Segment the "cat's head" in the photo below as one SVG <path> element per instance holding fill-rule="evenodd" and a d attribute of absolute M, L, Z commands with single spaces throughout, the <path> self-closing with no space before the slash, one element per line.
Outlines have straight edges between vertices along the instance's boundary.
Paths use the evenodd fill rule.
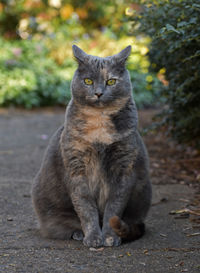
<path fill-rule="evenodd" d="M 72 47 L 74 56 L 78 63 L 78 68 L 75 73 L 71 85 L 72 95 L 74 99 L 83 105 L 88 105 L 92 106 L 99 107 L 109 106 L 110 104 L 114 104 L 116 100 L 127 98 L 131 96 L 132 90 L 129 74 L 125 66 L 126 61 L 131 51 L 131 46 L 127 47 L 119 53 L 115 55 L 104 58 L 94 56 L 86 54 L 85 52 L 75 45 Z"/>

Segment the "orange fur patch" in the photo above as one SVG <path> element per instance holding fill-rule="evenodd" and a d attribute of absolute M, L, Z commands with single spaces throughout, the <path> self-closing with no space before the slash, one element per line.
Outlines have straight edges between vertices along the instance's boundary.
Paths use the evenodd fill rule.
<path fill-rule="evenodd" d="M 113 216 L 113 217 L 109 219 L 109 223 L 112 229 L 113 227 L 114 230 L 122 228 L 121 227 L 121 222 L 119 217 L 117 216 Z"/>
<path fill-rule="evenodd" d="M 81 109 L 80 110 L 80 118 L 87 122 L 83 129 L 83 138 L 87 141 L 92 142 L 90 143 L 98 142 L 106 144 L 110 144 L 113 143 L 115 134 L 117 133 L 114 125 L 110 118 L 110 115 L 116 113 L 124 106 L 127 101 L 127 98 L 126 98 L 115 102 L 115 104 L 105 108 L 98 108 L 88 107 L 88 106 Z"/>
<path fill-rule="evenodd" d="M 127 224 L 121 220 L 118 216 L 115 216 L 109 219 L 109 223 L 111 227 L 118 236 L 122 238 L 126 238 L 128 236 L 129 232 L 129 228 Z"/>

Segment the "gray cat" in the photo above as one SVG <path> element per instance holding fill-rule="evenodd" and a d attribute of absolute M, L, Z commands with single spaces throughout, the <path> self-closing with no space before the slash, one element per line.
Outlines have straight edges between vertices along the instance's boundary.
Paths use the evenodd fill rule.
<path fill-rule="evenodd" d="M 104 58 L 88 55 L 74 44 L 73 49 L 74 56 L 78 63 L 78 68 L 75 73 L 71 84 L 72 98 L 67 108 L 64 125 L 55 133 L 50 142 L 44 157 L 41 168 L 34 181 L 32 192 L 32 199 L 39 222 L 42 235 L 51 238 L 83 240 L 84 245 L 93 247 L 104 246 L 119 246 L 122 240 L 135 240 L 142 236 L 145 230 L 144 220 L 150 207 L 151 199 L 151 185 L 148 170 L 148 157 L 145 147 L 137 130 L 137 112 L 132 96 L 132 88 L 128 72 L 124 66 L 131 50 L 130 45 L 118 54 Z"/>

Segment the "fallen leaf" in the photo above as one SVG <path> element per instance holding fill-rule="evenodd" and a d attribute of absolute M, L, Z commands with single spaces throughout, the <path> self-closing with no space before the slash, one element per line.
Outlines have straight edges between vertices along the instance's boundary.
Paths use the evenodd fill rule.
<path fill-rule="evenodd" d="M 185 202 L 187 203 L 191 202 L 187 199 L 180 198 L 179 201 Z"/>
<path fill-rule="evenodd" d="M 198 210 L 193 210 L 186 208 L 178 210 L 173 210 L 168 213 L 171 215 L 179 214 L 188 213 L 194 215 L 200 216 L 200 211 Z"/>
<path fill-rule="evenodd" d="M 199 236 L 200 234 L 200 232 L 196 233 L 190 234 L 185 235 L 188 237 Z"/>
<path fill-rule="evenodd" d="M 183 209 L 179 210 L 174 210 L 170 211 L 170 213 L 168 214 L 172 215 L 179 214 L 188 213 L 189 210 L 187 209 Z"/>
<path fill-rule="evenodd" d="M 197 174 L 196 178 L 199 183 L 200 181 L 200 173 L 198 174 Z"/>
<path fill-rule="evenodd" d="M 91 247 L 88 249 L 91 251 L 100 252 L 104 250 L 104 248 L 103 247 L 99 248 L 95 248 Z"/>
<path fill-rule="evenodd" d="M 11 150 L 6 150 L 8 151 L 0 151 L 0 154 L 13 154 L 15 152 Z"/>
<path fill-rule="evenodd" d="M 152 167 L 158 168 L 161 166 L 159 164 L 155 162 L 156 163 L 151 164 L 154 166 Z"/>

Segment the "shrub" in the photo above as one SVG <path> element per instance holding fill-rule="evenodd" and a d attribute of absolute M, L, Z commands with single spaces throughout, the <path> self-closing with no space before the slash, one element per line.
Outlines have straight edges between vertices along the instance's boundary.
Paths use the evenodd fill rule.
<path fill-rule="evenodd" d="M 129 59 L 128 67 L 131 72 L 131 78 L 134 88 L 133 92 L 137 105 L 140 107 L 151 105 L 158 97 L 154 87 L 159 83 L 154 74 L 148 72 L 149 63 L 148 58 L 144 55 L 147 50 L 148 39 L 144 37 L 138 39 L 126 35 L 131 23 L 126 20 L 122 20 L 123 15 L 128 12 L 126 2 L 120 1 L 120 6 L 118 2 L 96 0 L 92 1 L 84 0 L 80 1 L 64 0 L 53 1 L 41 0 L 34 1 L 28 0 L 3 0 L 0 4 L 0 22 L 1 26 L 0 33 L 3 38 L 0 38 L 0 106 L 17 105 L 29 107 L 57 104 L 66 104 L 70 97 L 69 86 L 73 73 L 76 68 L 76 64 L 72 58 L 71 47 L 73 43 L 76 43 L 87 52 L 93 55 L 106 56 L 116 53 L 129 44 L 133 44 L 133 52 Z"/>
<path fill-rule="evenodd" d="M 153 73 L 143 73 L 139 72 L 136 70 L 129 70 L 133 87 L 133 96 L 137 106 L 139 109 L 144 108 L 152 107 L 156 107 L 162 104 L 163 103 L 163 99 L 160 95 L 161 87 L 161 83 Z"/>
<path fill-rule="evenodd" d="M 67 100 L 69 100 L 70 94 L 69 80 L 67 81 L 66 70 L 62 69 L 50 58 L 49 58 L 47 49 L 40 43 L 32 41 L 14 41 L 10 42 L 0 39 L 0 105 L 3 106 L 13 105 L 22 106 L 29 108 L 36 106 L 40 106 L 60 104 L 66 104 Z"/>
<path fill-rule="evenodd" d="M 151 0 L 147 0 L 140 14 L 135 14 L 131 19 L 133 23 L 133 33 L 143 33 L 150 36 L 152 40 L 150 47 L 149 56 L 151 63 L 151 69 L 156 72 L 160 71 L 165 71 L 165 77 L 169 85 L 164 87 L 163 94 L 167 98 L 168 109 L 163 114 L 163 122 L 168 124 L 169 131 L 178 141 L 193 144 L 200 148 L 200 59 L 200 5 L 199 0 L 175 0 L 169 1 L 165 0 L 161 1 Z"/>

